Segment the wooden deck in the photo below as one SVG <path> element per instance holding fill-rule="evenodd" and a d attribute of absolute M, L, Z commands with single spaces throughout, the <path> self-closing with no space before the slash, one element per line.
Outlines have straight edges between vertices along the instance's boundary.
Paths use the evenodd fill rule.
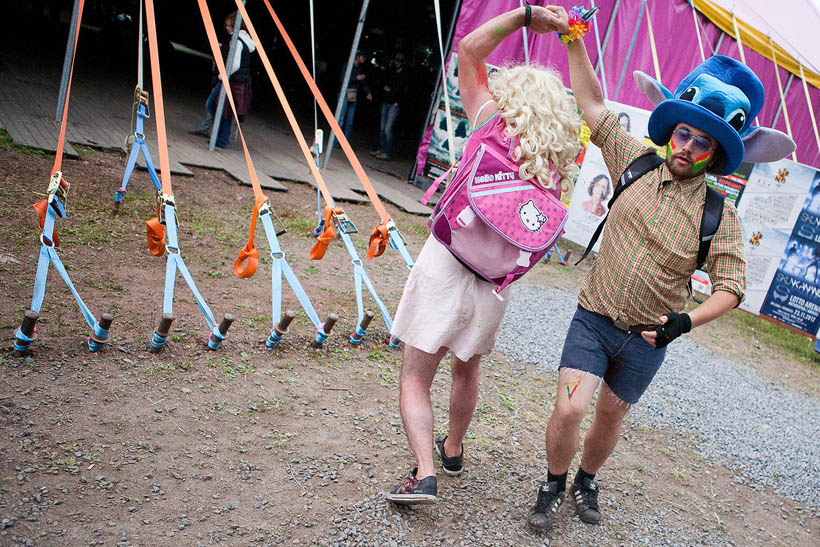
<path fill-rule="evenodd" d="M 61 69 L 57 59 L 6 59 L 0 62 L 0 126 L 8 131 L 15 143 L 55 152 L 59 133 L 59 122 L 54 122 Z M 73 78 L 69 108 L 66 155 L 76 157 L 78 152 L 71 144 L 110 149 L 125 149 L 125 139 L 131 132 L 131 113 L 135 82 L 97 72 L 92 68 L 83 68 L 79 64 Z M 176 89 L 164 95 L 171 171 L 172 175 L 193 175 L 186 166 L 225 170 L 241 184 L 250 186 L 250 180 L 241 144 L 237 139 L 227 148 L 209 152 L 207 140 L 188 134 L 188 130 L 195 128 L 204 114 L 204 96 Z M 316 185 L 289 126 L 274 127 L 257 105 L 242 127 L 261 183 L 266 190 L 287 191 L 288 183 L 297 182 Z M 422 215 L 429 215 L 431 210 L 419 203 L 422 191 L 395 176 L 370 167 L 366 162 L 379 163 L 360 151 L 359 157 L 373 186 L 384 201 L 405 211 Z M 350 202 L 367 202 L 363 189 L 343 153 L 336 149 L 327 170 L 320 173 L 335 199 Z M 146 141 L 155 166 L 159 172 L 159 157 L 156 146 L 154 119 L 149 117 L 145 126 Z M 132 175 L 132 185 L 147 174 L 141 170 Z M 309 142 L 311 129 L 303 132 Z M 138 165 L 145 168 L 141 155 Z"/>

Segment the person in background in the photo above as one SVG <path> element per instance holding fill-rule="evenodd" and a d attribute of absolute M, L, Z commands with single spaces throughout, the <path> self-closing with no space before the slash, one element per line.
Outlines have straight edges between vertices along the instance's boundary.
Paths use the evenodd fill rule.
<path fill-rule="evenodd" d="M 393 138 L 393 129 L 403 103 L 405 103 L 408 91 L 411 84 L 405 65 L 405 55 L 401 52 L 397 52 L 394 57 L 388 77 L 383 87 L 384 94 L 382 102 L 379 137 L 379 148 L 370 154 L 380 159 L 387 160 L 391 159 Z"/>
<path fill-rule="evenodd" d="M 229 77 L 231 91 L 236 105 L 238 118 L 243 121 L 250 107 L 251 97 L 251 57 L 256 48 L 255 44 L 246 30 L 243 23 L 237 41 L 233 60 L 230 64 L 230 72 Z M 215 115 L 222 86 L 216 74 L 214 85 L 206 101 L 206 115 L 196 130 L 189 133 L 209 138 Z M 217 147 L 224 148 L 228 147 L 232 126 L 232 117 L 229 104 L 226 100 L 216 142 Z M 221 54 L 227 65 L 227 57 L 229 53 L 230 38 L 233 34 L 237 14 L 235 11 L 225 19 L 225 30 L 229 37 L 228 41 L 220 44 Z"/>
<path fill-rule="evenodd" d="M 366 75 L 364 71 L 366 58 L 365 55 L 359 52 L 355 56 L 347 86 L 345 100 L 341 115 L 341 124 L 345 137 L 349 139 L 351 134 L 357 102 L 360 91 L 364 92 L 365 96 L 368 101 L 372 101 L 372 95 L 366 80 Z M 342 72 L 341 78 L 343 79 L 347 66 Z"/>

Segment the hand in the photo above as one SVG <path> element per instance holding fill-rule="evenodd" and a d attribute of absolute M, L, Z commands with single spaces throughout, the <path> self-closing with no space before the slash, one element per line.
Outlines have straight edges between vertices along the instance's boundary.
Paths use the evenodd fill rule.
<path fill-rule="evenodd" d="M 391 89 L 392 88 L 388 85 L 385 85 L 384 88 L 383 88 L 385 92 L 389 92 Z"/>
<path fill-rule="evenodd" d="M 562 33 L 568 33 L 568 16 L 566 11 L 563 7 L 557 6 L 549 6 L 545 7 L 531 6 L 531 22 L 529 28 L 531 31 L 537 34 L 547 33 L 555 31 Z"/>
<path fill-rule="evenodd" d="M 691 331 L 692 325 L 690 316 L 686 313 L 679 314 L 674 312 L 670 312 L 659 319 L 660 325 L 653 331 L 643 331 L 641 334 L 646 341 L 657 348 L 662 348 L 683 334 Z"/>
<path fill-rule="evenodd" d="M 368 93 L 366 96 L 366 98 L 368 101 L 372 101 L 372 94 Z"/>
<path fill-rule="evenodd" d="M 360 81 L 365 79 L 366 77 L 366 75 L 362 74 L 358 74 L 356 77 L 356 79 Z"/>

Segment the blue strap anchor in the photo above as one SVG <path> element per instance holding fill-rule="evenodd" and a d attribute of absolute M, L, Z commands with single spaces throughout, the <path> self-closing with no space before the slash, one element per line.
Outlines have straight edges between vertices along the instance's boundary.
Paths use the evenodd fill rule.
<path fill-rule="evenodd" d="M 217 324 L 214 314 L 197 288 L 195 283 L 180 254 L 178 242 L 175 208 L 172 201 L 163 197 L 158 208 L 161 213 L 160 219 L 165 224 L 167 240 L 166 247 L 167 258 L 163 302 L 163 311 L 159 325 L 152 335 L 150 351 L 154 353 L 159 353 L 166 343 L 171 324 L 174 320 L 173 311 L 173 301 L 176 276 L 177 270 L 181 274 L 195 299 L 199 308 L 211 330 L 207 347 L 212 350 L 219 350 L 229 328 L 234 319 L 232 315 L 226 313 L 221 322 Z"/>
<path fill-rule="evenodd" d="M 135 90 L 136 125 L 134 136 L 134 140 L 126 166 L 120 188 L 115 191 L 115 198 L 112 212 L 112 216 L 119 212 L 120 205 L 126 194 L 129 180 L 135 168 L 138 157 L 142 153 L 145 159 L 147 169 L 151 180 L 156 190 L 161 192 L 161 183 L 155 168 L 145 140 L 144 131 L 144 119 L 150 117 L 147 110 L 148 100 L 148 92 L 141 90 L 139 85 Z"/>
<path fill-rule="evenodd" d="M 72 282 L 54 246 L 54 228 L 56 217 L 66 218 L 65 205 L 69 184 L 62 179 L 62 172 L 56 171 L 52 175 L 50 180 L 43 229 L 40 236 L 41 246 L 35 278 L 31 307 L 25 313 L 21 326 L 17 329 L 13 346 L 15 355 L 20 356 L 28 351 L 32 342 L 37 339 L 36 325 L 45 295 L 49 266 L 53 266 L 70 290 L 86 322 L 92 331 L 87 341 L 89 351 L 94 352 L 100 351 L 108 339 L 110 326 L 113 318 L 110 314 L 104 313 L 99 322 L 82 299 Z"/>

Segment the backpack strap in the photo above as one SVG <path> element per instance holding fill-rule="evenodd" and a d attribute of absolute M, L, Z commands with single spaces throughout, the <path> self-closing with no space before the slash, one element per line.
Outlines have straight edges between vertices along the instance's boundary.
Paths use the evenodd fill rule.
<path fill-rule="evenodd" d="M 488 105 L 494 102 L 494 99 L 490 99 L 486 101 L 479 107 L 472 124 L 472 127 L 474 127 L 473 131 L 474 131 L 479 128 L 477 127 L 476 126 L 477 122 L 484 108 Z"/>
<path fill-rule="evenodd" d="M 708 186 L 706 188 L 706 199 L 700 227 L 700 240 L 697 261 L 697 267 L 701 270 L 705 265 L 710 248 L 712 240 L 720 225 L 724 206 L 724 196 L 718 191 Z"/>
<path fill-rule="evenodd" d="M 612 196 L 608 203 L 608 211 L 606 217 L 601 221 L 593 234 L 587 247 L 580 259 L 575 264 L 576 266 L 586 258 L 591 251 L 600 236 L 611 209 L 618 196 L 633 182 L 663 164 L 666 160 L 652 151 L 635 158 L 627 167 L 620 178 Z"/>

